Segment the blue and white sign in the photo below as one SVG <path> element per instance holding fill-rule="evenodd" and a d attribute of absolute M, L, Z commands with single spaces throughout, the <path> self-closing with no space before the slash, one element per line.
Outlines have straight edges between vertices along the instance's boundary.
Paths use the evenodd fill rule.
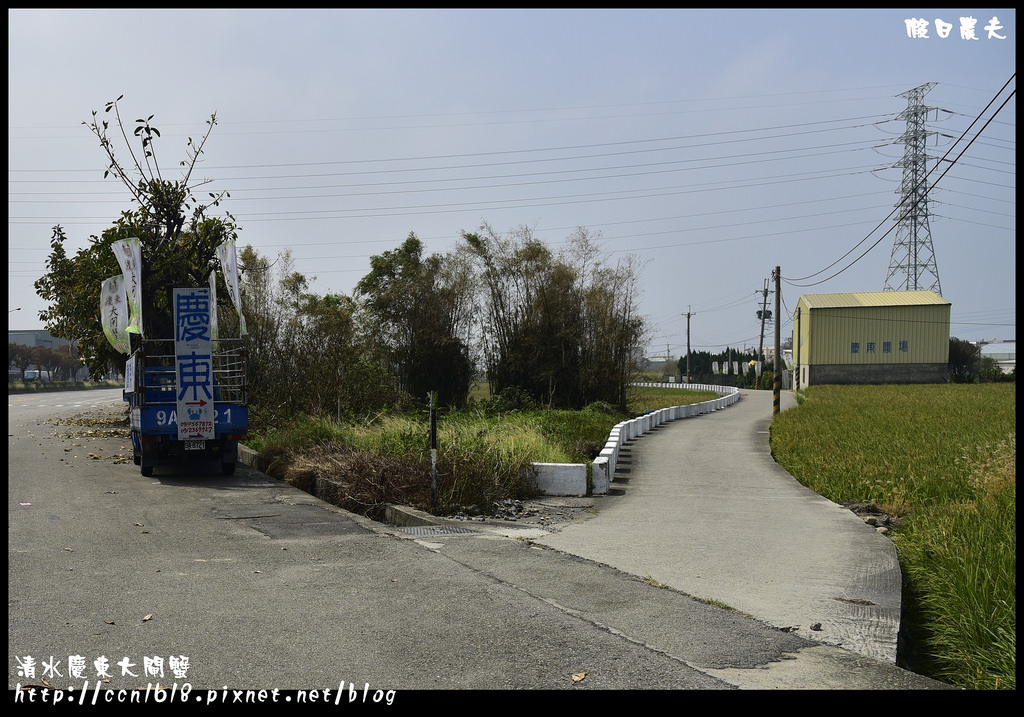
<path fill-rule="evenodd" d="M 176 370 L 178 439 L 184 441 L 213 440 L 215 420 L 210 291 L 208 287 L 200 288 L 175 288 L 173 292 L 175 325 L 175 356 Z"/>

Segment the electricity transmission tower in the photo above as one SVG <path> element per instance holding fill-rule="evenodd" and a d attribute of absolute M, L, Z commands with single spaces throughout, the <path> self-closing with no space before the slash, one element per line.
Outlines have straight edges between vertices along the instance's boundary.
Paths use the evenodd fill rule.
<path fill-rule="evenodd" d="M 941 295 L 939 276 L 930 233 L 926 177 L 928 158 L 926 144 L 929 133 L 926 128 L 927 113 L 938 108 L 925 106 L 922 102 L 924 95 L 937 84 L 932 81 L 899 95 L 907 98 L 908 108 L 897 117 L 906 121 L 906 129 L 900 140 L 905 146 L 904 158 L 893 166 L 902 168 L 903 172 L 900 193 L 898 226 L 884 287 L 884 291 L 915 290 L 930 290 Z"/>

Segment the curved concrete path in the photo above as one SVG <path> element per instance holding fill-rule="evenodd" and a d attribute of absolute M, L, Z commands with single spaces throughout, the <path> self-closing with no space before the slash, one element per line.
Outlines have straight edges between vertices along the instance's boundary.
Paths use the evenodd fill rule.
<path fill-rule="evenodd" d="M 718 601 L 773 626 L 884 661 L 895 663 L 901 604 L 901 573 L 893 544 L 851 512 L 805 488 L 772 460 L 768 433 L 772 415 L 772 392 L 745 390 L 736 404 L 714 413 L 673 421 L 631 441 L 621 453 L 611 494 L 593 499 L 598 516 L 533 539 L 538 543 L 642 577 L 649 578 L 700 599 Z M 782 393 L 782 410 L 796 405 L 792 392 Z"/>

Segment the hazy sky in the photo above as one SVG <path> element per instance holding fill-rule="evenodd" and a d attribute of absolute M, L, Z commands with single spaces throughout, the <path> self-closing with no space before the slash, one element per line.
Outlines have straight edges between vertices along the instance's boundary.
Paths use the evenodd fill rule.
<path fill-rule="evenodd" d="M 906 91 L 936 82 L 923 99 L 930 108 L 928 153 L 946 159 L 932 175 L 930 234 L 943 295 L 952 305 L 952 335 L 968 339 L 1015 339 L 1015 10 L 967 6 L 959 9 L 855 10 L 9 10 L 9 328 L 43 328 L 32 283 L 42 275 L 54 225 L 65 227 L 71 255 L 131 206 L 126 189 L 114 178 L 103 179 L 106 157 L 84 123 L 116 97 L 128 126 L 148 115 L 163 135 L 156 147 L 165 172 L 174 178 L 189 137 L 200 137 L 212 112 L 218 119 L 196 178 L 212 180 L 200 192 L 227 190 L 232 195 L 223 205 L 241 224 L 240 241 L 271 257 L 288 248 L 317 293 L 351 293 L 374 255 L 395 248 L 413 231 L 431 253 L 448 251 L 484 221 L 503 234 L 524 225 L 555 250 L 580 226 L 598 236 L 609 263 L 633 254 L 642 264 L 642 310 L 652 329 L 649 353 L 685 354 L 688 310 L 691 348 L 711 351 L 758 346 L 761 328 L 755 314 L 774 266 L 782 267 L 783 336 L 792 335 L 791 313 L 802 294 L 883 290 L 896 234 L 892 215 L 900 190 Z M 975 17 L 974 40 L 961 38 L 961 18 Z"/>

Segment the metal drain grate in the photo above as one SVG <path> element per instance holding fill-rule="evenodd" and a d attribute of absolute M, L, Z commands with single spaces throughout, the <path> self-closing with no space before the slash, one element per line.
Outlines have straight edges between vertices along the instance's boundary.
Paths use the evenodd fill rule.
<path fill-rule="evenodd" d="M 409 534 L 421 536 L 443 535 L 456 534 L 470 534 L 478 532 L 473 530 L 454 526 L 418 526 L 414 527 L 404 527 L 400 528 L 401 531 Z"/>

